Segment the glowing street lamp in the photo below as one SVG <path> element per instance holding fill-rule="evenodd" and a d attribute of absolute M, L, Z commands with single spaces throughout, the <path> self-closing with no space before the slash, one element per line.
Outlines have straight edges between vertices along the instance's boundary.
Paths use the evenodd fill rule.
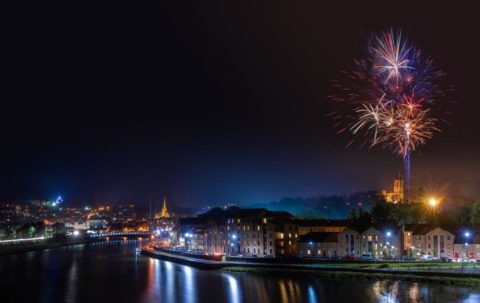
<path fill-rule="evenodd" d="M 429 197 L 428 203 L 431 207 L 435 208 L 438 204 L 438 200 L 436 198 L 432 197 L 430 199 Z"/>

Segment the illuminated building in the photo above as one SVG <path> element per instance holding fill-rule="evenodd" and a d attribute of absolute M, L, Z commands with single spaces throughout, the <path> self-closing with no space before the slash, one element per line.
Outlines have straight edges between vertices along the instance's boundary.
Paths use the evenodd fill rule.
<path fill-rule="evenodd" d="M 164 196 L 162 209 L 160 214 L 158 213 L 156 214 L 155 219 L 165 219 L 170 218 L 170 215 L 167 208 L 166 202 L 166 198 Z"/>
<path fill-rule="evenodd" d="M 393 190 L 392 192 L 382 191 L 382 195 L 386 201 L 390 203 L 394 203 L 403 202 L 404 200 L 404 180 L 402 179 L 394 179 Z"/>
<path fill-rule="evenodd" d="M 455 235 L 448 231 L 442 228 L 424 224 L 409 224 L 404 227 L 404 251 L 411 251 L 411 253 L 414 257 L 418 257 L 422 255 L 430 255 L 434 257 L 453 257 L 454 255 L 453 251 L 454 245 Z"/>

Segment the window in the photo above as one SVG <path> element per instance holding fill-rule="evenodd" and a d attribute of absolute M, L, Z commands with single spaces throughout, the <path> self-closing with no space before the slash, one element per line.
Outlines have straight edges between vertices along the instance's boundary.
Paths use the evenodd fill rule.
<path fill-rule="evenodd" d="M 289 239 L 288 244 L 289 245 L 291 245 L 291 241 Z"/>
<path fill-rule="evenodd" d="M 270 241 L 269 244 L 271 247 L 273 245 L 272 241 Z"/>
<path fill-rule="evenodd" d="M 260 225 L 258 225 L 257 228 L 258 231 L 260 231 Z"/>
<path fill-rule="evenodd" d="M 270 250 L 270 254 L 273 254 L 273 250 L 271 248 Z"/>
<path fill-rule="evenodd" d="M 321 250 L 317 250 L 317 255 L 321 255 Z"/>
<path fill-rule="evenodd" d="M 290 234 L 289 232 L 288 237 L 291 238 L 291 233 Z"/>
<path fill-rule="evenodd" d="M 237 219 L 237 223 L 240 223 L 240 219 Z"/>
<path fill-rule="evenodd" d="M 297 232 L 296 234 L 295 232 L 295 238 L 299 237 L 298 236 Z"/>
<path fill-rule="evenodd" d="M 307 250 L 307 255 L 310 255 L 311 254 L 311 250 Z"/>
<path fill-rule="evenodd" d="M 280 233 L 280 239 L 284 239 L 284 234 L 282 233 Z"/>
<path fill-rule="evenodd" d="M 263 223 L 266 224 L 267 222 L 267 218 L 263 218 Z"/>
<path fill-rule="evenodd" d="M 372 236 L 370 234 L 368 237 L 368 241 L 372 241 Z"/>

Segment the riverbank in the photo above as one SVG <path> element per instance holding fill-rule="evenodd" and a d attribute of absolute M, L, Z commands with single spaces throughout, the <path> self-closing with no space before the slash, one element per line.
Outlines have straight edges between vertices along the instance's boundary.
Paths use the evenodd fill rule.
<path fill-rule="evenodd" d="M 64 241 L 57 241 L 52 239 L 48 239 L 40 241 L 36 243 L 20 244 L 19 245 L 3 246 L 0 247 L 0 255 L 6 255 L 22 253 L 26 253 L 26 252 L 57 248 L 75 245 L 93 243 L 101 241 L 104 241 L 104 239 L 86 239 L 85 238 L 81 239 Z"/>
<path fill-rule="evenodd" d="M 351 262 L 347 263 L 325 264 L 320 263 L 314 264 L 288 264 L 258 263 L 234 261 L 214 261 L 181 255 L 176 252 L 163 249 L 156 250 L 152 247 L 143 247 L 142 254 L 152 257 L 202 269 L 241 272 L 245 272 L 259 274 L 318 276 L 332 278 L 361 279 L 383 279 L 425 282 L 449 285 L 454 285 L 474 287 L 480 287 L 480 268 L 473 266 L 461 266 L 461 264 L 445 263 L 379 263 L 359 263 Z"/>
<path fill-rule="evenodd" d="M 428 274 L 420 274 L 423 272 L 413 272 L 409 273 L 401 272 L 385 272 L 371 271 L 367 272 L 361 271 L 355 271 L 344 269 L 333 270 L 325 269 L 321 270 L 315 269 L 300 269 L 278 268 L 254 267 L 244 267 L 236 266 L 234 267 L 225 267 L 221 269 L 221 271 L 232 272 L 242 272 L 260 275 L 290 276 L 298 276 L 321 277 L 333 279 L 352 279 L 367 280 L 365 281 L 382 279 L 389 280 L 399 280 L 413 282 L 432 283 L 453 286 L 464 286 L 478 288 L 480 289 L 480 277 L 470 275 L 458 276 L 445 276 L 444 273 L 428 272 Z"/>

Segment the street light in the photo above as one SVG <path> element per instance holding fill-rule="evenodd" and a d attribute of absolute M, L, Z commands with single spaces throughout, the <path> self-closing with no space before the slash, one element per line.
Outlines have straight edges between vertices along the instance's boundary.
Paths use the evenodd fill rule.
<path fill-rule="evenodd" d="M 430 198 L 429 198 L 428 202 L 430 206 L 434 208 L 435 207 L 437 206 L 438 202 L 438 200 L 436 198 L 432 197 Z"/>

